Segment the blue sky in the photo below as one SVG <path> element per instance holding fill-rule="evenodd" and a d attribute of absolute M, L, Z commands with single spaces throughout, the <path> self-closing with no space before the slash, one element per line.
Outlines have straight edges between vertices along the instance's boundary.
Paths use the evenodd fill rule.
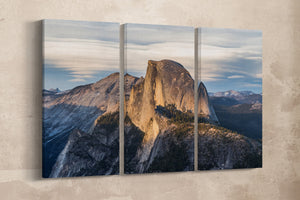
<path fill-rule="evenodd" d="M 44 89 L 59 88 L 62 90 L 71 89 L 77 86 L 95 82 L 114 72 L 119 72 L 119 24 L 115 23 L 55 20 L 44 20 Z M 262 88 L 262 34 L 260 31 L 210 28 L 201 28 L 199 36 L 199 46 L 201 50 L 200 60 L 201 66 L 198 76 L 205 84 L 209 92 L 213 92 L 231 90 L 250 90 L 261 94 Z M 138 77 L 145 76 L 148 60 L 155 60 L 170 59 L 181 63 L 188 71 L 194 78 L 194 28 L 182 26 L 149 25 L 143 24 L 126 24 L 126 72 Z"/>
<path fill-rule="evenodd" d="M 119 72 L 119 23 L 92 22 L 61 20 L 44 20 L 44 89 L 59 88 L 62 90 L 71 89 L 77 86 L 95 82 L 114 72 Z"/>
<path fill-rule="evenodd" d="M 199 80 L 201 79 L 206 86 L 208 91 L 211 92 L 234 90 L 240 91 L 245 90 L 249 90 L 258 93 L 262 93 L 262 32 L 253 30 L 220 29 L 216 28 L 200 28 L 199 33 L 199 46 L 201 49 L 201 60 L 200 58 L 201 66 L 201 72 L 199 75 Z"/>
<path fill-rule="evenodd" d="M 138 77 L 142 76 L 145 77 L 145 75 L 148 63 L 148 60 L 159 60 L 168 59 L 176 61 L 180 63 L 188 70 L 190 74 L 194 77 L 194 27 L 180 26 L 154 25 L 144 24 L 127 24 L 125 29 L 126 33 L 126 72 L 130 74 Z"/>

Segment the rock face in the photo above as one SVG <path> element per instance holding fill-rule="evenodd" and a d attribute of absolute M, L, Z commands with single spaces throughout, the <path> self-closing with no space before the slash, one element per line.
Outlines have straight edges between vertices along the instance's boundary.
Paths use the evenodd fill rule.
<path fill-rule="evenodd" d="M 193 170 L 194 146 L 194 132 L 193 117 L 172 108 L 167 106 L 167 108 L 159 106 L 157 107 L 155 113 L 155 118 L 159 129 L 158 133 L 155 137 L 149 138 L 149 132 L 144 132 L 131 122 L 130 118 L 127 116 L 125 120 L 125 173 L 129 174 L 134 173 L 168 172 L 185 171 L 189 171 Z"/>
<path fill-rule="evenodd" d="M 198 101 L 198 111 L 199 117 L 203 118 L 207 118 L 211 123 L 218 123 L 218 119 L 216 115 L 213 107 L 209 100 L 209 96 L 208 95 L 207 90 L 204 84 L 201 82 L 198 88 L 198 96 L 199 94 Z"/>
<path fill-rule="evenodd" d="M 119 96 L 119 73 L 113 73 L 107 77 L 95 83 L 76 87 L 68 92 L 62 95 L 58 95 L 55 99 L 49 102 L 44 102 L 44 108 L 50 108 L 54 106 L 59 104 L 76 105 L 90 107 L 94 107 L 104 112 L 112 112 L 118 108 Z"/>
<path fill-rule="evenodd" d="M 100 115 L 107 112 L 113 112 L 118 110 L 119 102 L 119 73 L 115 73 L 93 84 L 79 86 L 62 95 L 58 94 L 50 97 L 45 98 L 43 103 L 44 109 L 44 125 L 45 129 L 44 131 L 46 138 L 51 137 L 62 132 L 72 129 L 77 128 L 85 132 L 88 132 L 90 127 L 97 118 Z"/>
<path fill-rule="evenodd" d="M 179 63 L 169 60 L 153 61 L 149 60 L 145 78 L 139 78 L 126 74 L 125 79 L 125 125 L 124 129 L 125 149 L 125 173 L 149 173 L 154 172 L 189 171 L 194 169 L 194 81 L 187 70 Z M 60 177 L 117 174 L 119 173 L 119 74 L 115 73 L 95 83 L 77 87 L 69 91 L 63 92 L 52 92 L 47 91 L 44 95 L 44 160 L 45 172 L 44 177 Z M 199 95 L 197 112 L 200 119 L 199 126 L 199 143 L 198 161 L 200 169 L 219 169 L 245 167 L 257 167 L 261 165 L 261 143 L 240 135 L 220 126 L 219 122 L 209 98 L 205 85 L 201 82 L 197 90 Z"/>
<path fill-rule="evenodd" d="M 93 84 L 79 86 L 69 91 L 50 94 L 48 92 L 43 94 L 43 151 L 43 176 L 48 177 L 54 164 L 55 163 L 59 153 L 63 150 L 67 142 L 69 134 L 72 130 L 77 129 L 83 132 L 89 132 L 95 121 L 102 114 L 118 110 L 119 104 L 119 73 L 115 73 Z"/>
<path fill-rule="evenodd" d="M 174 61 L 169 60 L 155 61 L 148 60 L 148 66 L 145 78 L 133 86 L 130 95 L 126 110 L 133 123 L 137 125 L 142 131 L 146 131 L 149 127 L 148 123 L 154 116 L 156 106 L 162 106 L 164 107 L 169 104 L 174 104 L 178 110 L 194 112 L 194 82 L 188 71 L 180 64 Z M 155 131 L 156 123 L 154 120 L 152 129 Z"/>
<path fill-rule="evenodd" d="M 210 124 L 204 123 L 200 123 L 198 131 L 198 169 L 201 170 L 226 169 L 245 168 L 253 168 L 262 167 L 262 144 L 259 142 L 222 127 L 217 126 Z"/>
<path fill-rule="evenodd" d="M 56 93 L 55 95 L 49 95 L 49 91 L 44 97 L 44 122 L 43 126 L 44 130 L 44 162 L 43 167 L 44 177 L 58 177 L 71 176 L 94 175 L 113 174 L 117 173 L 116 167 L 118 167 L 118 158 L 119 138 L 118 125 L 119 117 L 111 118 L 109 122 L 105 121 L 113 114 L 113 116 L 119 116 L 119 73 L 113 73 L 107 77 L 93 84 L 86 85 L 77 87 L 67 92 Z M 129 94 L 132 87 L 139 79 L 129 75 L 125 75 L 128 87 L 129 88 L 125 88 L 125 94 Z M 113 139 L 109 139 L 110 143 L 107 143 L 108 139 L 105 137 L 113 137 Z M 96 164 L 99 170 L 92 169 Z"/>
<path fill-rule="evenodd" d="M 95 125 L 90 134 L 85 133 L 77 129 L 74 129 L 69 136 L 68 141 L 62 152 L 60 154 L 51 172 L 50 177 L 55 178 L 59 177 L 82 176 L 102 175 L 117 174 L 119 173 L 119 112 L 105 114 L 95 121 Z"/>
<path fill-rule="evenodd" d="M 149 61 L 145 79 L 141 79 L 132 87 L 128 101 L 126 102 L 125 139 L 125 173 L 144 173 L 155 172 L 186 171 L 193 170 L 194 146 L 194 88 L 194 81 L 186 70 L 178 63 L 168 60 L 160 61 Z M 198 104 L 198 114 L 200 119 L 199 126 L 199 137 L 198 166 L 200 170 L 215 169 L 261 167 L 261 143 L 241 135 L 219 126 L 219 122 L 209 98 L 207 91 L 203 83 L 200 83 L 198 90 L 199 97 Z"/>
<path fill-rule="evenodd" d="M 145 133 L 140 147 L 137 152 L 136 160 L 139 160 L 137 171 L 141 173 L 149 169 L 150 165 L 153 161 L 153 157 L 158 156 L 153 154 L 156 147 L 153 145 L 162 143 L 156 142 L 158 135 L 161 139 L 161 135 L 168 134 L 170 131 L 167 119 L 156 111 L 157 107 L 166 107 L 169 105 L 173 105 L 177 111 L 188 112 L 192 115 L 194 111 L 194 82 L 188 71 L 180 64 L 174 61 L 169 60 L 155 61 L 149 60 L 145 79 L 142 79 L 133 86 L 131 90 L 129 99 L 126 103 L 126 113 L 127 115 L 135 126 Z"/>

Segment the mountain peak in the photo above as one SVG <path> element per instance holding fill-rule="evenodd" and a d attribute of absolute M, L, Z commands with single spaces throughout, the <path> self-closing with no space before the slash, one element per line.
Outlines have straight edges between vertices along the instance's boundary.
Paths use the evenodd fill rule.
<path fill-rule="evenodd" d="M 152 60 L 148 60 L 148 65 L 159 65 L 163 67 L 164 66 L 169 66 L 167 65 L 171 66 L 184 68 L 184 66 L 177 62 L 172 60 L 166 59 L 162 59 L 164 60 L 156 61 Z"/>
<path fill-rule="evenodd" d="M 200 82 L 198 89 L 198 93 L 199 97 L 198 102 L 198 112 L 200 115 L 200 117 L 208 118 L 211 122 L 216 123 L 218 123 L 218 119 L 215 113 L 214 109 L 209 100 L 209 98 L 207 90 L 203 82 Z"/>
<path fill-rule="evenodd" d="M 171 60 L 161 60 L 159 61 L 149 60 L 145 78 L 140 81 L 133 86 L 130 93 L 130 97 L 127 104 L 127 111 L 134 124 L 144 131 L 149 128 L 147 123 L 154 119 L 155 111 L 156 106 L 165 106 L 172 104 L 179 110 L 184 112 L 189 111 L 194 112 L 194 81 L 187 70 L 180 64 Z"/>
<path fill-rule="evenodd" d="M 139 78 L 138 77 L 131 75 L 127 73 L 123 76 L 126 78 L 127 77 Z"/>
<path fill-rule="evenodd" d="M 148 68 L 155 67 L 156 67 L 161 70 L 169 70 L 171 72 L 184 72 L 188 74 L 190 73 L 185 69 L 185 67 L 184 66 L 177 62 L 172 60 L 164 59 L 163 60 L 157 61 L 152 60 L 148 60 Z"/>
<path fill-rule="evenodd" d="M 62 91 L 58 88 L 55 88 L 54 90 L 54 88 L 51 88 L 47 91 L 58 93 Z"/>
<path fill-rule="evenodd" d="M 201 81 L 199 85 L 198 92 L 201 90 L 205 90 L 207 93 L 207 90 L 203 82 Z"/>
<path fill-rule="evenodd" d="M 102 79 L 97 82 L 104 80 L 111 79 L 117 80 L 118 78 L 119 80 L 119 74 L 121 73 L 117 72 L 115 72 Z"/>
<path fill-rule="evenodd" d="M 119 76 L 119 72 L 115 72 L 111 74 L 107 77 L 110 77 Z"/>

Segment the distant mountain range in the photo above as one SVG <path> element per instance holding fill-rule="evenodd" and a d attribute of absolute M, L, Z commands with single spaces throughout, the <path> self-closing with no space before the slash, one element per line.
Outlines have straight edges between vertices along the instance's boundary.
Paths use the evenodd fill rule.
<path fill-rule="evenodd" d="M 43 94 L 46 95 L 51 95 L 61 92 L 59 89 L 59 88 L 54 89 L 52 88 L 48 90 L 44 89 L 43 90 Z"/>
<path fill-rule="evenodd" d="M 262 138 L 262 94 L 257 94 L 251 91 L 238 91 L 231 90 L 223 92 L 210 93 L 210 100 L 214 108 L 219 119 L 221 125 L 231 130 L 237 131 L 239 133 L 251 138 L 258 139 Z"/>
<path fill-rule="evenodd" d="M 125 173 L 143 173 L 193 170 L 194 163 L 194 81 L 188 71 L 179 63 L 169 60 L 149 61 L 145 78 L 140 78 L 125 74 L 125 128 L 124 133 L 125 145 Z M 119 157 L 119 73 L 114 73 L 95 83 L 76 87 L 71 90 L 61 92 L 59 89 L 43 91 L 43 132 L 43 177 L 57 177 L 118 174 Z M 244 96 L 232 95 L 236 98 L 229 96 L 209 96 L 203 82 L 197 89 L 199 97 L 197 112 L 199 116 L 198 142 L 202 149 L 199 153 L 199 169 L 217 169 L 245 167 L 259 167 L 261 162 L 261 146 L 260 142 L 238 134 L 233 129 L 223 128 L 224 118 L 220 112 L 224 109 L 238 107 L 231 112 L 242 112 L 247 109 L 255 112 L 259 106 L 254 103 L 248 108 L 243 107 L 245 101 L 250 101 Z M 248 97 L 255 94 L 248 93 Z M 225 98 L 224 103 L 221 98 Z"/>
<path fill-rule="evenodd" d="M 238 91 L 231 90 L 223 92 L 209 93 L 210 98 L 211 97 L 213 97 L 213 99 L 215 99 L 219 97 L 222 97 L 224 100 L 225 102 L 226 98 L 233 99 L 237 101 L 237 103 L 247 103 L 251 104 L 256 103 L 262 103 L 262 96 L 261 94 L 257 94 L 251 91 Z"/>
<path fill-rule="evenodd" d="M 255 94 L 254 92 L 250 91 L 241 91 L 230 90 L 222 92 L 209 93 L 210 96 L 220 97 L 224 96 L 222 97 L 232 97 L 236 96 L 234 97 L 241 96 L 247 96 Z"/>

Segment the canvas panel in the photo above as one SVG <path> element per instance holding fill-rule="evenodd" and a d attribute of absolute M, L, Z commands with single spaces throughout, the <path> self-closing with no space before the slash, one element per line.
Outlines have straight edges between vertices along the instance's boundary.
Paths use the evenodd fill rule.
<path fill-rule="evenodd" d="M 194 169 L 194 56 L 194 27 L 135 24 L 125 24 L 125 91 L 124 162 L 124 169 L 126 174 L 139 173 L 174 172 L 177 171 L 190 171 Z"/>
<path fill-rule="evenodd" d="M 198 28 L 198 42 L 199 52 L 198 56 L 199 60 L 199 78 L 198 95 L 199 99 L 198 110 L 198 170 L 224 169 L 251 168 L 262 167 L 262 34 L 260 31 L 248 30 L 222 29 L 212 28 Z"/>
<path fill-rule="evenodd" d="M 43 177 L 47 178 L 100 175 L 119 174 L 119 168 L 119 70 L 119 23 L 113 23 L 58 20 L 43 20 L 43 27 L 44 75 L 43 98 Z"/>

